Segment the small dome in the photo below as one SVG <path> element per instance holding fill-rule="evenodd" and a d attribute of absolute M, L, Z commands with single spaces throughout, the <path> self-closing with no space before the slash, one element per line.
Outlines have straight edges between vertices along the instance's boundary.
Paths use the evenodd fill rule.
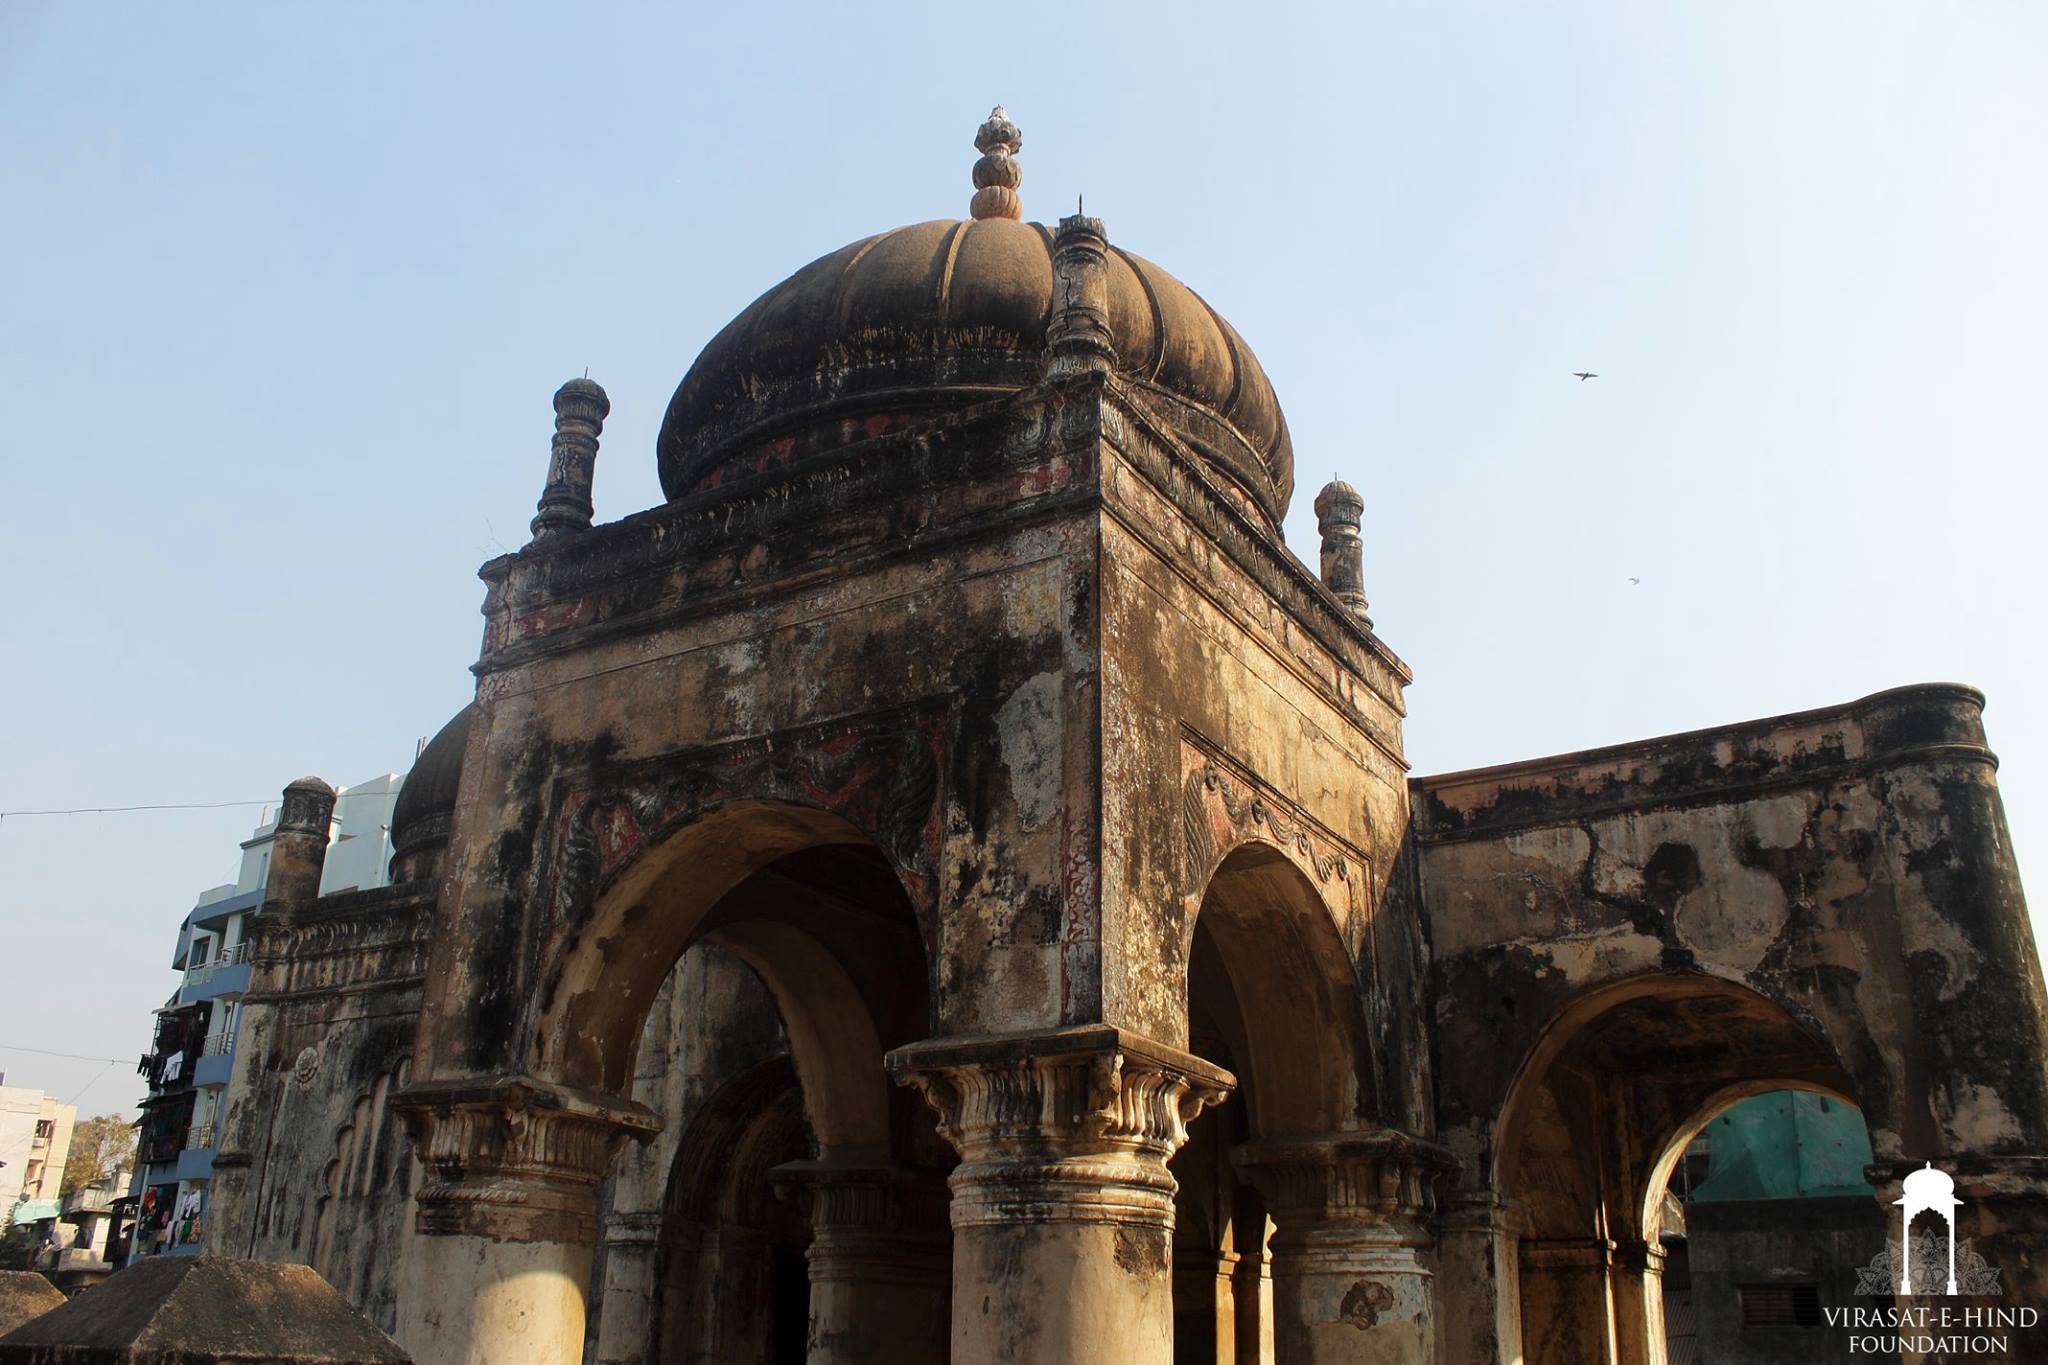
<path fill-rule="evenodd" d="M 1037 384 L 1053 305 L 1053 232 L 1040 224 L 990 217 L 926 222 L 863 239 L 815 261 L 760 297 L 707 344 L 670 402 L 657 443 L 664 493 L 673 500 L 818 450 L 896 429 L 909 422 Z M 1108 261 L 1108 308 L 1120 374 L 1276 529 L 1285 512 L 1293 481 L 1291 442 L 1279 403 L 1255 355 L 1226 321 L 1170 273 L 1112 245 Z"/>
<path fill-rule="evenodd" d="M 424 747 L 404 781 L 392 811 L 393 881 L 412 880 L 415 876 L 430 875 L 439 862 L 430 858 L 444 848 L 450 836 L 465 754 L 475 709 L 472 702 L 445 724 Z"/>

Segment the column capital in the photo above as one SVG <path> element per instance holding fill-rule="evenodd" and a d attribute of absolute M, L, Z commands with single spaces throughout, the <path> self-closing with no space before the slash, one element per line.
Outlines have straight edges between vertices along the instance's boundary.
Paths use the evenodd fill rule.
<path fill-rule="evenodd" d="M 1188 1123 L 1236 1087 L 1232 1074 L 1202 1059 L 1111 1025 L 1088 1025 L 1026 1033 L 933 1039 L 896 1049 L 885 1060 L 894 1079 L 918 1089 L 939 1117 L 939 1131 L 964 1158 L 951 1179 L 954 1228 L 981 1222 L 1043 1221 L 1132 1222 L 1170 1228 L 1175 1184 L 1165 1164 L 1186 1140 Z"/>
<path fill-rule="evenodd" d="M 851 1163 L 829 1159 L 792 1162 L 771 1169 L 768 1176 L 778 1197 L 802 1201 L 809 1215 L 814 1238 L 807 1254 L 813 1285 L 831 1281 L 867 1286 L 885 1283 L 925 1287 L 944 1281 L 951 1254 L 945 1237 L 947 1189 L 937 1173 L 917 1172 L 887 1163 Z"/>
<path fill-rule="evenodd" d="M 817 1161 L 793 1161 L 773 1168 L 767 1173 L 777 1197 L 807 1203 L 814 1228 L 891 1231 L 926 1227 L 943 1228 L 947 1195 L 941 1178 L 935 1173 L 916 1172 L 887 1162 L 845 1162 L 829 1158 Z"/>
<path fill-rule="evenodd" d="M 1235 1148 L 1231 1158 L 1263 1194 L 1275 1226 L 1271 1241 L 1277 1331 L 1287 1353 L 1311 1365 L 1361 1361 L 1432 1362 L 1436 1359 L 1433 1274 L 1427 1257 L 1441 1188 L 1456 1170 L 1456 1159 L 1444 1148 L 1396 1129 L 1258 1139 Z"/>
<path fill-rule="evenodd" d="M 1233 1150 L 1232 1162 L 1252 1180 L 1266 1200 L 1277 1224 L 1293 1221 L 1378 1223 L 1417 1220 L 1436 1213 L 1444 1185 L 1457 1169 L 1457 1160 L 1446 1148 L 1398 1130 L 1385 1128 L 1355 1132 L 1254 1140 Z"/>
<path fill-rule="evenodd" d="M 645 1138 L 661 1128 L 660 1119 L 640 1104 L 521 1077 L 415 1083 L 395 1100 L 429 1174 L 418 1195 L 418 1232 L 430 1235 L 464 1234 L 509 1240 L 593 1243 L 596 1233 L 596 1192 L 624 1140 Z"/>
<path fill-rule="evenodd" d="M 1662 1276 L 1668 1254 L 1659 1242 L 1638 1238 L 1633 1238 L 1616 1244 L 1612 1253 L 1612 1263 L 1626 1270 Z"/>
<path fill-rule="evenodd" d="M 940 1132 L 967 1158 L 984 1149 L 1051 1142 L 1076 1149 L 1154 1151 L 1169 1157 L 1186 1141 L 1186 1125 L 1206 1107 L 1221 1102 L 1237 1084 L 1229 1072 L 1202 1059 L 1111 1025 L 1086 1025 L 1042 1031 L 926 1040 L 891 1051 L 885 1062 L 897 1083 L 915 1086 L 940 1118 Z"/>

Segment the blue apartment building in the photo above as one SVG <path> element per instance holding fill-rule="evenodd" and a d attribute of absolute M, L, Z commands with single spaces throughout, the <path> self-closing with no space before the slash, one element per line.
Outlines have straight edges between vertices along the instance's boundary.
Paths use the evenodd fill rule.
<path fill-rule="evenodd" d="M 177 990 L 157 1012 L 154 1038 L 137 1066 L 150 1087 L 141 1107 L 135 1172 L 126 1213 L 134 1222 L 127 1250 L 128 1262 L 152 1255 L 191 1255 L 202 1250 L 206 1208 L 221 1120 L 226 1115 L 243 999 L 251 986 L 252 919 L 262 911 L 275 823 L 266 821 L 243 844 L 238 880 L 202 892 L 180 926 L 170 964 L 182 976 Z M 390 855 L 389 822 L 403 778 L 390 773 L 340 791 L 320 893 L 387 885 Z"/>

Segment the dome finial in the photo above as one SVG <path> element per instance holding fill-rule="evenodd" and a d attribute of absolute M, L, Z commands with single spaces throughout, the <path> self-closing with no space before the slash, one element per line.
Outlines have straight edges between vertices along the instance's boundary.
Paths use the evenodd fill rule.
<path fill-rule="evenodd" d="M 973 144 L 983 154 L 973 168 L 972 178 L 976 191 L 971 200 L 970 213 L 974 219 L 1005 218 L 1015 220 L 1021 218 L 1021 199 L 1017 192 L 1021 179 L 1021 169 L 1014 158 L 1021 147 L 1021 130 L 1008 118 L 1004 108 L 998 104 L 977 131 Z"/>

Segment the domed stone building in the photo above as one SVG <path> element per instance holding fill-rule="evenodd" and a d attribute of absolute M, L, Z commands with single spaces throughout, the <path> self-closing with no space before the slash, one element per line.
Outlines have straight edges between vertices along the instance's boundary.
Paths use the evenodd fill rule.
<path fill-rule="evenodd" d="M 1956 1177 L 1958 1225 L 2024 1304 L 2048 1291 L 2048 1012 L 1974 691 L 1923 685 L 1803 714 L 1428 779 L 1410 776 L 1401 743 L 1407 669 L 1366 618 L 1355 489 L 1323 489 L 1319 572 L 1282 543 L 1294 458 L 1279 400 L 1246 342 L 1194 292 L 1078 214 L 1051 228 L 1020 221 L 1017 129 L 999 111 L 980 129 L 971 216 L 866 237 L 775 286 L 708 343 L 669 403 L 657 450 L 666 503 L 593 526 L 589 489 L 608 397 L 587 379 L 564 384 L 532 544 L 488 565 L 476 699 L 427 746 L 396 811 L 394 886 L 317 898 L 330 794 L 307 782 L 286 791 L 206 1237 L 216 1253 L 311 1263 L 426 1362 L 1525 1362 L 1660 1361 L 1664 1182 L 1694 1131 L 1734 1101 L 1769 1088 L 1812 1088 L 1861 1106 L 1883 1203 L 1926 1160 Z"/>

